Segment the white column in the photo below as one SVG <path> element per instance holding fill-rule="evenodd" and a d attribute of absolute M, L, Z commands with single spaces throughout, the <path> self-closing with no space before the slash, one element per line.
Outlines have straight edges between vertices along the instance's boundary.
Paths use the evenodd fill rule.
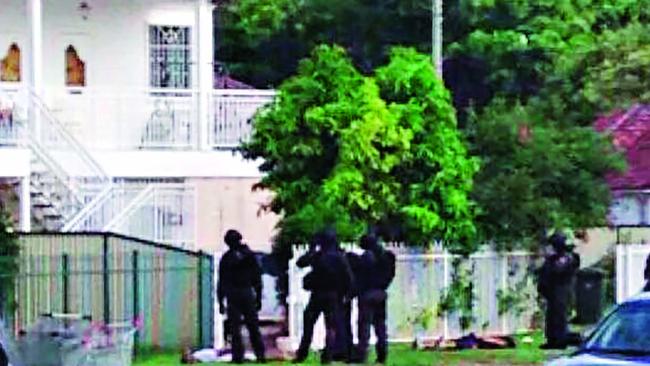
<path fill-rule="evenodd" d="M 443 38 L 442 40 L 443 32 L 443 7 L 442 0 L 432 0 L 432 58 L 439 76 L 442 79 L 442 56 Z"/>
<path fill-rule="evenodd" d="M 43 87 L 43 37 L 42 14 L 42 0 L 27 0 L 29 3 L 28 9 L 31 34 L 30 53 L 30 62 L 29 82 L 28 87 L 38 95 L 42 95 Z M 40 139 L 41 134 L 40 117 L 32 108 L 34 104 L 30 104 L 30 116 L 33 129 L 32 130 L 33 135 L 36 139 Z"/>
<path fill-rule="evenodd" d="M 198 56 L 198 87 L 199 91 L 198 96 L 198 118 L 199 124 L 198 128 L 199 148 L 206 151 L 209 147 L 209 141 L 208 137 L 210 122 L 210 110 L 211 96 L 214 82 L 213 77 L 213 44 L 214 40 L 213 23 L 213 6 L 211 0 L 196 0 L 196 21 Z"/>
<path fill-rule="evenodd" d="M 20 213 L 19 211 L 20 231 L 22 232 L 31 232 L 31 206 L 30 183 L 30 176 L 28 175 L 21 179 L 20 186 Z"/>

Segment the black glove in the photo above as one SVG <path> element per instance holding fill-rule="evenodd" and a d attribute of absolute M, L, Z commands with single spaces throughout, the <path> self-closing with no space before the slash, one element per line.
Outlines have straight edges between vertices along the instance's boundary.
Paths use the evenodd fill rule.
<path fill-rule="evenodd" d="M 222 315 L 226 313 L 226 309 L 224 305 L 222 304 L 224 303 L 219 303 L 219 311 L 221 315 L 222 313 Z"/>
<path fill-rule="evenodd" d="M 261 310 L 262 306 L 262 302 L 261 297 L 258 297 L 258 298 L 256 302 L 256 310 L 259 312 Z"/>

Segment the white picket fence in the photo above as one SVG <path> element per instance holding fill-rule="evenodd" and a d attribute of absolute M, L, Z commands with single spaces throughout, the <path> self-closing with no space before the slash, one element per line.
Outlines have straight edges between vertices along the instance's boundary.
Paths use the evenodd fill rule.
<path fill-rule="evenodd" d="M 650 254 L 650 244 L 625 244 L 616 246 L 616 302 L 620 303 L 641 292 L 645 284 L 644 271 L 646 264 L 646 260 Z"/>
<path fill-rule="evenodd" d="M 426 308 L 435 312 L 444 289 L 450 285 L 453 255 L 443 250 L 427 251 L 397 247 L 391 247 L 397 256 L 396 277 L 389 290 L 388 313 L 388 325 L 389 339 L 394 342 L 406 342 L 414 340 L 416 332 L 424 339 L 453 339 L 464 334 L 459 325 L 458 317 L 453 314 L 436 318 L 427 329 L 419 329 L 413 320 L 416 315 Z M 470 331 L 480 335 L 497 334 L 510 334 L 523 330 L 530 329 L 532 318 L 537 309 L 535 281 L 529 274 L 534 261 L 530 254 L 522 252 L 498 253 L 491 251 L 484 251 L 471 256 L 470 261 L 473 271 L 475 320 Z M 305 248 L 294 250 L 294 255 L 289 267 L 289 290 L 288 305 L 289 335 L 292 347 L 297 349 L 302 333 L 303 312 L 309 298 L 309 293 L 302 288 L 303 277 L 309 272 L 309 268 L 301 269 L 296 266 L 297 259 L 305 252 Z M 510 309 L 502 315 L 499 310 L 499 290 L 512 292 L 515 288 L 530 295 L 523 312 L 514 312 Z M 313 349 L 323 348 L 325 331 L 323 317 L 320 318 L 314 333 Z M 353 304 L 353 321 L 356 325 L 356 304 Z M 352 327 L 356 337 L 356 326 Z"/>

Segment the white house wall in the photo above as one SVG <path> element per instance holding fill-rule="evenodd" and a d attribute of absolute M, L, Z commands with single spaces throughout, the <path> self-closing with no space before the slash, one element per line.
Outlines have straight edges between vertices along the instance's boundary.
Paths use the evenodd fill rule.
<path fill-rule="evenodd" d="M 192 40 L 192 88 L 198 87 L 197 72 L 197 1 L 163 0 L 89 0 L 90 9 L 87 20 L 83 19 L 78 9 L 79 0 L 42 0 L 43 58 L 43 84 L 42 97 L 58 119 L 72 132 L 91 147 L 101 149 L 117 140 L 124 140 L 125 145 L 137 144 L 153 106 L 147 91 L 149 84 L 148 37 L 148 25 L 189 26 Z M 22 67 L 21 78 L 25 81 L 29 70 L 30 26 L 26 0 L 0 0 L 0 54 L 3 58 L 12 43 L 17 43 L 21 50 Z M 65 84 L 65 50 L 72 45 L 85 65 L 85 88 L 68 88 Z M 197 98 L 188 98 L 186 103 L 189 110 L 196 114 Z"/>
<path fill-rule="evenodd" d="M 139 134 L 124 134 L 124 130 L 143 130 L 147 119 L 147 110 L 141 107 L 147 103 L 144 91 L 149 87 L 148 42 L 148 25 L 183 25 L 193 27 L 191 33 L 195 39 L 195 2 L 174 2 L 138 0 L 116 0 L 90 1 L 91 9 L 88 20 L 83 20 L 76 9 L 79 1 L 61 0 L 45 3 L 44 30 L 46 36 L 44 58 L 52 61 L 45 72 L 46 98 L 49 105 L 59 113 L 58 117 L 76 134 L 93 143 L 92 148 L 102 148 L 102 142 L 139 138 Z M 73 45 L 86 66 L 86 86 L 81 94 L 65 93 L 64 53 L 68 45 Z M 193 47 L 193 57 L 196 61 L 196 47 Z"/>
<path fill-rule="evenodd" d="M 25 79 L 25 71 L 29 62 L 28 53 L 29 38 L 26 7 L 26 0 L 0 0 L 0 58 L 4 58 L 11 44 L 16 42 L 21 50 L 21 58 L 22 78 Z"/>
<path fill-rule="evenodd" d="M 235 229 L 241 232 L 245 241 L 253 250 L 269 251 L 279 217 L 271 213 L 261 211 L 261 205 L 269 203 L 272 197 L 270 191 L 252 191 L 252 186 L 260 180 L 256 178 L 234 178 L 202 179 L 191 179 L 187 181 L 196 187 L 199 200 L 197 204 L 197 245 L 199 249 L 210 252 L 226 250 L 223 238 L 227 230 Z"/>
<path fill-rule="evenodd" d="M 30 175 L 30 161 L 31 155 L 29 150 L 17 148 L 0 148 L 0 177 L 26 177 Z"/>
<path fill-rule="evenodd" d="M 154 152 L 101 152 L 94 154 L 97 159 L 110 175 L 124 178 L 163 177 L 184 177 L 207 178 L 211 177 L 226 178 L 254 178 L 260 180 L 261 174 L 258 169 L 259 162 L 247 161 L 229 151 L 211 152 L 176 152 L 164 151 Z"/>
<path fill-rule="evenodd" d="M 116 91 L 133 88 L 142 90 L 148 86 L 148 61 L 147 57 L 148 25 L 181 25 L 194 26 L 195 18 L 195 2 L 139 0 L 100 0 L 88 1 L 91 7 L 88 20 L 83 20 L 77 8 L 79 4 L 78 0 L 43 1 L 44 57 L 46 61 L 44 73 L 46 87 L 64 87 L 65 75 L 64 56 L 67 45 L 73 45 L 86 65 L 86 87 L 112 89 Z"/>
<path fill-rule="evenodd" d="M 88 87 L 112 88 L 117 91 L 126 88 L 144 88 L 148 87 L 147 68 L 147 25 L 183 25 L 195 27 L 196 13 L 196 1 L 134 0 L 93 0 L 87 1 L 91 7 L 88 19 L 84 20 L 78 10 L 79 0 L 43 0 L 43 33 L 44 83 L 46 88 L 63 88 L 65 77 L 64 54 L 68 45 L 73 45 L 86 65 L 86 78 Z M 3 55 L 12 42 L 19 43 L 24 59 L 28 52 L 30 31 L 26 4 L 27 0 L 0 0 L 0 49 Z"/>

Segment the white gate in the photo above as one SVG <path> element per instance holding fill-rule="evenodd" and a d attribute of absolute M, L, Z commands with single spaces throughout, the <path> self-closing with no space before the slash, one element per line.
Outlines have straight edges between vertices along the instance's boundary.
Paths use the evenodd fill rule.
<path fill-rule="evenodd" d="M 633 296 L 641 292 L 645 284 L 644 271 L 646 264 L 646 260 L 650 254 L 650 244 L 625 244 L 616 246 L 616 299 L 618 304 Z"/>

